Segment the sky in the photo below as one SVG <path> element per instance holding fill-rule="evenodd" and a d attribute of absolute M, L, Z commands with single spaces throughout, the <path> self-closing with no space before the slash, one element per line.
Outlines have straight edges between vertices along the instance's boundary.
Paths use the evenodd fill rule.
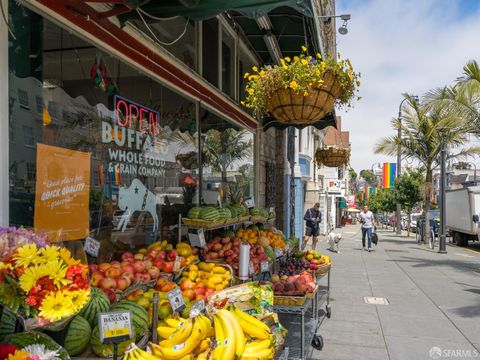
<path fill-rule="evenodd" d="M 480 0 L 336 0 L 336 15 L 347 13 L 352 15 L 348 25 L 348 35 L 340 35 L 337 31 L 337 49 L 343 58 L 350 58 L 356 71 L 361 73 L 360 101 L 356 101 L 354 108 L 348 111 L 337 111 L 337 115 L 342 115 L 342 130 L 350 131 L 350 140 L 352 148 L 351 165 L 355 170 L 369 169 L 378 162 L 396 162 L 396 159 L 374 154 L 373 149 L 381 137 L 392 135 L 396 132 L 391 125 L 391 119 L 398 116 L 399 105 L 405 92 L 421 96 L 431 89 L 452 84 L 462 73 L 463 67 L 469 60 L 474 59 L 480 62 Z M 341 20 L 337 19 L 337 27 L 341 26 Z"/>

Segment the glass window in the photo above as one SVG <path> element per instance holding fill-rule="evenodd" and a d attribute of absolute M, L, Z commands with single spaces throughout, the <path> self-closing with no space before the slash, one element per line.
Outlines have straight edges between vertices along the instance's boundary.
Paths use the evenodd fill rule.
<path fill-rule="evenodd" d="M 248 79 L 244 78 L 244 74 L 248 72 L 250 73 L 252 72 L 252 68 L 255 64 L 250 57 L 247 52 L 242 46 L 237 47 L 239 51 L 238 60 L 238 75 L 239 79 L 238 83 L 239 89 L 239 97 L 240 101 L 244 101 L 246 96 L 245 87 Z"/>
<path fill-rule="evenodd" d="M 36 110 L 38 114 L 42 114 L 43 112 L 44 105 L 43 100 L 41 97 L 37 96 L 35 96 L 36 108 Z"/>
<path fill-rule="evenodd" d="M 222 91 L 226 94 L 232 98 L 235 98 L 235 40 L 224 28 L 222 31 Z"/>
<path fill-rule="evenodd" d="M 34 145 L 34 140 L 33 129 L 31 126 L 23 125 L 22 127 L 23 133 L 24 145 L 27 146 L 33 147 Z"/>
<path fill-rule="evenodd" d="M 217 18 L 211 18 L 213 19 L 206 20 L 202 22 L 202 63 L 203 77 L 216 87 L 219 87 L 218 74 L 219 65 L 218 60 L 219 62 L 218 36 L 219 26 Z"/>
<path fill-rule="evenodd" d="M 29 101 L 28 92 L 22 89 L 18 89 L 18 97 L 20 106 L 26 109 L 29 109 Z"/>

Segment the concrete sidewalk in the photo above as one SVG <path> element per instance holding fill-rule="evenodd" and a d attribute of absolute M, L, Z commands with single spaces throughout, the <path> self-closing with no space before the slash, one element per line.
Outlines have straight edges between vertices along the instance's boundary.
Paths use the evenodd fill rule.
<path fill-rule="evenodd" d="M 378 229 L 379 245 L 370 253 L 361 250 L 361 235 L 359 225 L 351 225 L 335 231 L 343 234 L 339 254 L 330 253 L 325 242 L 318 243 L 318 251 L 332 255 L 332 317 L 325 320 L 318 332 L 324 339 L 324 347 L 322 351 L 313 350 L 310 358 L 334 360 L 347 359 L 372 360 L 382 359 L 401 360 L 448 359 L 480 358 L 480 253 L 452 246 L 447 247 L 448 254 L 440 254 L 425 247 L 417 245 L 413 237 L 398 237 L 390 230 Z M 389 305 L 373 305 L 364 303 L 364 297 L 385 297 Z"/>

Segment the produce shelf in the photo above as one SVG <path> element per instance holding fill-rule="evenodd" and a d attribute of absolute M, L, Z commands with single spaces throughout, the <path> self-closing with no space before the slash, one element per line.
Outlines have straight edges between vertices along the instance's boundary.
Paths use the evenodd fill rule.
<path fill-rule="evenodd" d="M 302 339 L 302 326 L 301 319 L 293 314 L 279 314 L 280 322 L 283 323 L 288 324 L 288 334 L 283 347 L 288 348 L 288 360 L 292 359 L 303 360 L 307 358 L 306 354 L 310 352 L 311 343 L 313 338 L 316 333 L 318 323 L 318 319 L 310 318 L 305 320 L 303 336 L 303 348 L 302 348 L 300 339 Z"/>

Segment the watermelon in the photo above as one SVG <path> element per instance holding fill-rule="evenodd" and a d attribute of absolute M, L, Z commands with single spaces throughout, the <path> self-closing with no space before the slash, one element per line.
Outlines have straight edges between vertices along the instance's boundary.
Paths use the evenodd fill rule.
<path fill-rule="evenodd" d="M 0 340 L 3 340 L 7 335 L 15 333 L 16 327 L 16 317 L 14 313 L 9 310 L 5 307 L 3 307 L 0 319 Z"/>
<path fill-rule="evenodd" d="M 110 307 L 110 311 L 115 312 L 127 311 L 131 311 L 132 317 L 132 326 L 134 330 L 137 340 L 144 336 L 144 335 L 148 333 L 149 324 L 147 311 L 141 306 L 136 303 L 126 300 L 122 300 L 122 301 L 115 303 Z"/>
<path fill-rule="evenodd" d="M 192 207 L 188 212 L 187 217 L 191 219 L 198 219 L 200 215 L 202 208 L 200 207 Z"/>
<path fill-rule="evenodd" d="M 47 335 L 39 332 L 33 331 L 25 332 L 12 334 L 5 337 L 3 343 L 7 344 L 14 345 L 21 349 L 29 345 L 40 344 L 44 345 L 48 350 L 57 351 L 58 357 L 62 360 L 70 360 L 70 357 L 67 351 L 59 345 Z"/>
<path fill-rule="evenodd" d="M 271 247 L 270 246 L 266 246 L 265 248 L 264 246 L 264 252 L 268 257 L 271 260 L 275 260 L 275 253 Z"/>
<path fill-rule="evenodd" d="M 204 207 L 201 212 L 200 215 L 200 219 L 207 221 L 217 221 L 219 218 L 219 214 L 217 210 L 213 207 Z"/>
<path fill-rule="evenodd" d="M 224 233 L 225 238 L 226 237 L 230 237 L 228 238 L 232 239 L 236 236 L 234 231 L 230 229 L 226 229 Z"/>
<path fill-rule="evenodd" d="M 113 357 L 113 343 L 103 344 L 100 340 L 100 334 L 98 326 L 96 326 L 93 331 L 90 341 L 92 350 L 97 356 L 110 358 Z M 118 343 L 118 356 L 124 353 L 128 345 L 132 343 L 132 339 Z"/>
<path fill-rule="evenodd" d="M 234 205 L 236 210 L 237 210 L 238 216 L 246 216 L 247 214 L 247 209 L 243 206 L 239 204 L 236 204 Z"/>
<path fill-rule="evenodd" d="M 64 347 L 71 356 L 79 355 L 84 351 L 89 343 L 92 331 L 89 322 L 81 316 L 75 316 L 73 320 L 70 323 L 67 330 L 64 341 Z"/>
<path fill-rule="evenodd" d="M 254 207 L 250 209 L 250 214 L 253 216 L 260 216 L 261 214 L 261 209 L 258 208 L 258 207 Z"/>
<path fill-rule="evenodd" d="M 107 312 L 110 306 L 110 302 L 108 298 L 102 290 L 91 286 L 91 299 L 78 314 L 80 316 L 87 320 L 92 328 L 98 324 L 98 314 L 101 312 Z"/>
<path fill-rule="evenodd" d="M 233 216 L 228 208 L 221 208 L 217 210 L 220 217 L 220 219 L 229 219 Z"/>

